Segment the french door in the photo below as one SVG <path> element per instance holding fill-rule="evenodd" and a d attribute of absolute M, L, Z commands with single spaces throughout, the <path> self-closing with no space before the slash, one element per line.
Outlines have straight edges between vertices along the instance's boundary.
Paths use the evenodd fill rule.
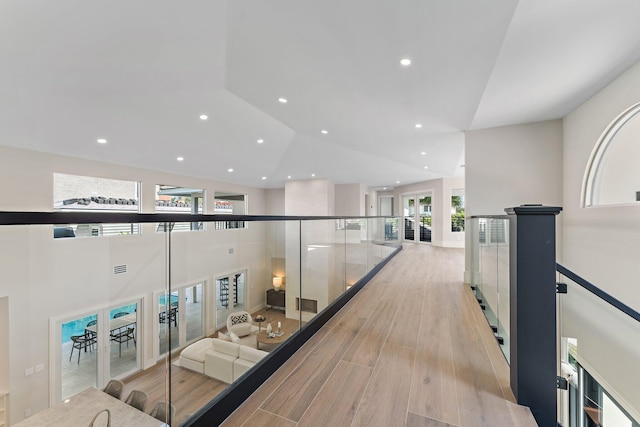
<path fill-rule="evenodd" d="M 90 387 L 102 388 L 111 378 L 120 378 L 131 374 L 139 370 L 141 365 L 139 338 L 138 318 L 140 314 L 141 300 L 134 300 L 127 303 L 111 306 L 61 319 L 53 320 L 51 333 L 53 346 L 52 369 L 51 396 L 51 403 L 55 404 Z"/>
<path fill-rule="evenodd" d="M 403 206 L 404 240 L 410 241 L 431 242 L 432 228 L 432 196 L 431 192 L 426 192 L 421 194 L 403 196 Z"/>
<path fill-rule="evenodd" d="M 205 281 L 175 289 L 169 294 L 162 292 L 157 294 L 158 312 L 159 354 L 162 355 L 169 351 L 182 347 L 204 336 L 204 297 Z"/>

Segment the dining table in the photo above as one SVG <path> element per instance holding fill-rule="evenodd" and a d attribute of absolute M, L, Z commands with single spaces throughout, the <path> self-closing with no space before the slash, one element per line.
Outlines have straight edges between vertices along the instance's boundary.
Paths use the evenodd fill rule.
<path fill-rule="evenodd" d="M 167 424 L 125 403 L 98 389 L 91 387 L 65 400 L 65 401 L 43 410 L 13 425 L 19 427 L 67 427 L 89 426 L 95 416 L 95 426 L 105 426 L 109 416 L 112 426 L 161 427 Z"/>

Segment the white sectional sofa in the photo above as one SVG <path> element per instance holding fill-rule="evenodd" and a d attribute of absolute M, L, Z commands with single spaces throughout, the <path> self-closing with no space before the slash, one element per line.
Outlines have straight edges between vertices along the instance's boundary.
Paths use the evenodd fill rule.
<path fill-rule="evenodd" d="M 216 338 L 205 338 L 188 346 L 181 352 L 180 359 L 180 366 L 189 369 L 199 372 L 211 377 L 227 383 L 231 383 L 251 368 L 268 353 L 261 350 L 240 344 Z"/>

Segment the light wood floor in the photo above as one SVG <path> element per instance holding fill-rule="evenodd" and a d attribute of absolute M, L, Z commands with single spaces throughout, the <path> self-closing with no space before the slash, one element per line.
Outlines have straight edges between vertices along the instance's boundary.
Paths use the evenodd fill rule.
<path fill-rule="evenodd" d="M 463 285 L 464 250 L 439 248 L 428 245 L 405 244 L 403 250 L 353 299 L 225 421 L 224 426 L 394 426 L 525 427 L 537 425 L 528 409 L 517 405 L 510 390 L 508 366 L 469 288 Z"/>

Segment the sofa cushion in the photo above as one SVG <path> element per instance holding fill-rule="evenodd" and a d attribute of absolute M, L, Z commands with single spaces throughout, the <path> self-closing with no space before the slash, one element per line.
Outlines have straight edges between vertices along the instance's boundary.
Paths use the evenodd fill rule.
<path fill-rule="evenodd" d="M 254 366 L 256 364 L 250 361 L 243 359 L 238 358 L 233 363 L 233 378 L 234 382 L 237 379 Z"/>
<path fill-rule="evenodd" d="M 240 346 L 239 351 L 239 358 L 246 360 L 250 362 L 256 363 L 268 354 L 268 352 L 245 346 Z"/>
<path fill-rule="evenodd" d="M 257 345 L 256 336 L 254 333 L 250 333 L 249 335 L 242 337 L 238 339 L 237 343 L 255 348 Z M 218 332 L 218 338 L 222 340 L 228 341 L 232 341 L 231 337 L 227 334 L 223 332 Z M 252 332 L 255 332 L 259 329 L 256 325 L 255 330 L 252 327 Z"/>
<path fill-rule="evenodd" d="M 233 357 L 238 359 L 240 345 L 235 343 L 218 339 L 213 339 L 213 350 L 217 352 L 225 354 Z"/>
<path fill-rule="evenodd" d="M 209 350 L 205 355 L 204 373 L 208 376 L 227 383 L 231 383 L 234 379 L 233 374 L 233 365 L 235 360 L 238 360 L 236 356 L 229 355 L 215 350 Z M 221 341 L 223 343 L 237 345 L 229 342 Z"/>

